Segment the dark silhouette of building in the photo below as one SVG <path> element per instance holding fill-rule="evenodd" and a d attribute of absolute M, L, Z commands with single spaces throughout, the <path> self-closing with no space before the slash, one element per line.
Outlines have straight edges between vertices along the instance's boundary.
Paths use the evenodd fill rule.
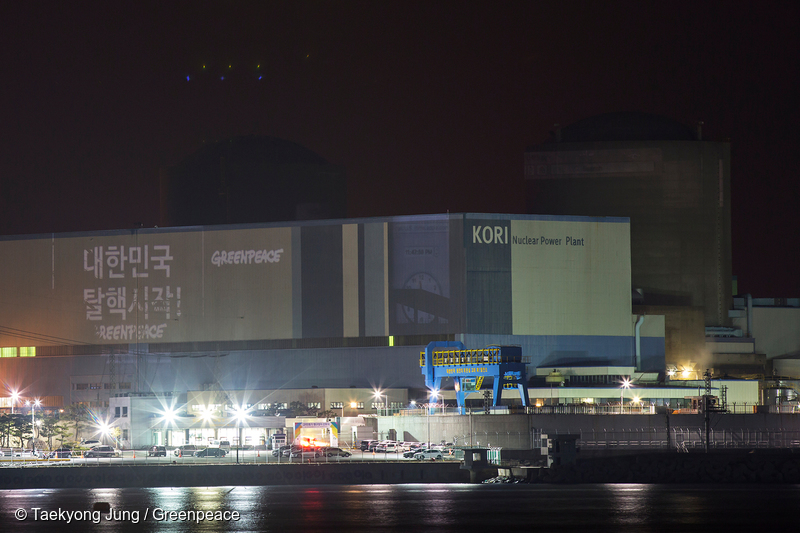
<path fill-rule="evenodd" d="M 340 218 L 346 217 L 346 177 L 343 167 L 330 164 L 319 155 L 293 142 L 265 136 L 244 136 L 207 144 L 176 166 L 162 171 L 161 178 L 161 226 L 185 226 L 250 223 Z"/>
<path fill-rule="evenodd" d="M 635 303 L 656 306 L 701 307 L 705 326 L 729 326 L 728 310 L 732 307 L 730 208 L 730 143 L 701 141 L 701 128 L 694 129 L 667 118 L 641 113 L 612 113 L 589 118 L 563 128 L 557 127 L 549 141 L 526 149 L 525 162 L 528 212 L 538 214 L 630 217 L 631 223 L 631 261 L 633 286 L 637 291 Z"/>

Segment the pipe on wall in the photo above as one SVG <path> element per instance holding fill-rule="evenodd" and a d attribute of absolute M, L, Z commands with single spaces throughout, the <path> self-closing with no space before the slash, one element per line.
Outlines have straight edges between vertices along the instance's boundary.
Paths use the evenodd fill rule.
<path fill-rule="evenodd" d="M 636 322 L 635 327 L 635 366 L 636 370 L 641 370 L 641 349 L 640 328 L 644 320 L 644 315 L 639 315 Z"/>

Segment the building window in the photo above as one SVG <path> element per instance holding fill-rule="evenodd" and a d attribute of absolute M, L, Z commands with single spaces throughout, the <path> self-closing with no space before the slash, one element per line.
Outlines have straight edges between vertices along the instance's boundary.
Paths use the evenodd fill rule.
<path fill-rule="evenodd" d="M 34 347 L 20 347 L 19 350 L 19 356 L 22 357 L 35 357 L 36 355 L 36 348 Z"/>
<path fill-rule="evenodd" d="M 356 407 L 358 409 L 364 409 L 364 403 L 362 402 L 357 402 Z"/>
<path fill-rule="evenodd" d="M 103 388 L 107 390 L 116 388 L 114 383 L 104 383 L 103 386 Z"/>
<path fill-rule="evenodd" d="M 77 383 L 75 386 L 76 390 L 87 390 L 89 386 L 88 383 Z"/>
<path fill-rule="evenodd" d="M 92 390 L 97 390 L 101 389 L 102 384 L 100 383 L 93 383 L 89 384 L 89 389 Z"/>
<path fill-rule="evenodd" d="M 127 390 L 131 389 L 131 383 L 129 382 L 121 382 L 118 387 L 119 389 L 123 389 Z"/>
<path fill-rule="evenodd" d="M 114 416 L 115 418 L 119 418 L 120 416 L 120 407 L 118 406 L 116 407 L 115 408 L 115 412 Z"/>
<path fill-rule="evenodd" d="M 3 347 L 5 348 L 0 348 L 0 357 L 17 357 L 17 348 L 15 347 Z"/>
<path fill-rule="evenodd" d="M 330 405 L 330 409 L 342 409 L 343 407 L 343 402 L 331 402 Z"/>
<path fill-rule="evenodd" d="M 122 432 L 122 439 L 124 440 L 128 440 L 128 435 L 129 435 L 128 431 L 130 430 L 126 429 L 123 429 Z"/>
<path fill-rule="evenodd" d="M 309 402 L 307 405 L 309 409 L 321 409 L 321 403 L 317 402 Z"/>
<path fill-rule="evenodd" d="M 127 417 L 128 415 L 128 408 L 127 406 L 123 406 L 122 409 L 122 417 Z"/>

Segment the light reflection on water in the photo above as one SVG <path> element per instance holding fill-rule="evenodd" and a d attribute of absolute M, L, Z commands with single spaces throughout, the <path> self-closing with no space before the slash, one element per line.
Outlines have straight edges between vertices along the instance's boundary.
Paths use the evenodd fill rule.
<path fill-rule="evenodd" d="M 481 531 L 706 531 L 724 528 L 729 531 L 795 530 L 794 519 L 790 513 L 800 505 L 800 486 L 739 485 L 715 486 L 638 485 L 627 484 L 555 486 L 539 485 L 408 485 L 222 487 L 127 489 L 81 489 L 0 491 L 0 529 L 5 532 L 28 531 L 239 531 L 322 532 L 379 531 L 413 533 L 420 531 L 450 532 Z M 33 508 L 49 511 L 91 511 L 95 502 L 108 502 L 116 512 L 128 512 L 124 521 L 99 520 L 68 524 L 57 521 L 33 521 Z M 167 511 L 239 511 L 239 521 L 154 521 L 152 513 L 157 508 Z M 28 512 L 28 519 L 20 522 L 14 519 L 14 511 L 20 507 Z M 131 522 L 137 512 L 139 523 Z"/>

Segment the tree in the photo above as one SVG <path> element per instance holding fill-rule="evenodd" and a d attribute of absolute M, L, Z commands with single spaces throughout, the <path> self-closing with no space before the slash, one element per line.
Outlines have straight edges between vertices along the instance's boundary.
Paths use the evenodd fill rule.
<path fill-rule="evenodd" d="M 72 429 L 67 422 L 61 421 L 53 427 L 55 431 L 61 446 L 62 446 L 66 443 L 72 442 L 68 440 L 72 433 Z"/>
<path fill-rule="evenodd" d="M 11 423 L 10 434 L 18 440 L 20 447 L 23 447 L 25 439 L 32 436 L 32 426 L 29 416 L 22 414 L 17 413 L 10 415 Z"/>
<path fill-rule="evenodd" d="M 328 419 L 337 417 L 341 414 L 332 410 L 327 410 L 323 411 L 320 411 L 315 414 L 319 418 L 324 418 Z"/>
<path fill-rule="evenodd" d="M 57 427 L 59 423 L 59 417 L 55 415 L 51 415 L 43 414 L 37 421 L 37 429 L 38 437 L 47 439 L 48 449 L 53 450 L 53 437 L 59 435 Z"/>
<path fill-rule="evenodd" d="M 295 416 L 308 416 L 310 411 L 307 404 L 299 401 L 294 401 L 290 403 L 289 408 Z"/>
<path fill-rule="evenodd" d="M 79 404 L 72 404 L 65 409 L 64 418 L 74 424 L 75 437 L 74 438 L 75 442 L 79 442 L 79 435 L 81 429 L 89 424 L 89 411 L 85 405 Z"/>
<path fill-rule="evenodd" d="M 8 414 L 2 414 L 0 417 L 0 442 L 3 447 L 10 447 L 10 432 L 13 425 L 11 416 Z"/>

